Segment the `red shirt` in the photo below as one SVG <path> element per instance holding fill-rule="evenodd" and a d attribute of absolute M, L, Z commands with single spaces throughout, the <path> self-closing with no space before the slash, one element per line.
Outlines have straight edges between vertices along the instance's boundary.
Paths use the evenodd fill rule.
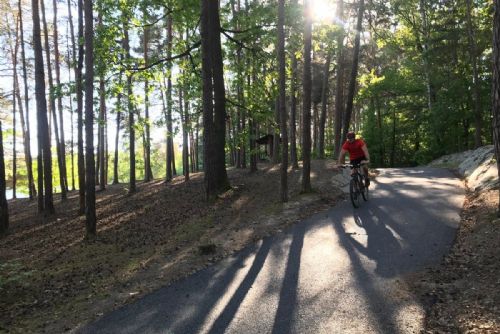
<path fill-rule="evenodd" d="M 364 157 L 365 155 L 362 149 L 362 148 L 365 144 L 365 142 L 361 139 L 355 139 L 352 143 L 347 140 L 344 144 L 343 143 L 342 149 L 346 150 L 349 154 L 350 161 L 351 160 L 355 160 Z"/>

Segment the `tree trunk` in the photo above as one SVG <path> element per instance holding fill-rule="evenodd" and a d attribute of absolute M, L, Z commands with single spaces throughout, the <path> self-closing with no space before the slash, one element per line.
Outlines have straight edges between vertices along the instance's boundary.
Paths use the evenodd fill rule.
<path fill-rule="evenodd" d="M 307 193 L 311 192 L 310 170 L 311 158 L 311 90 L 312 86 L 311 69 L 311 63 L 312 17 L 310 0 L 305 0 L 304 7 L 305 22 L 304 35 L 304 48 L 303 79 L 303 108 L 302 112 L 303 116 L 302 137 L 303 164 L 302 183 L 302 192 Z"/>
<path fill-rule="evenodd" d="M 77 101 L 77 112 L 78 116 L 77 125 L 78 166 L 79 192 L 79 202 L 80 206 L 79 213 L 81 215 L 85 214 L 85 182 L 86 184 L 85 175 L 85 162 L 83 142 L 83 80 L 82 76 L 83 70 L 84 52 L 83 37 L 84 33 L 83 22 L 83 0 L 78 0 L 78 61 L 75 74 Z"/>
<path fill-rule="evenodd" d="M 70 109 L 71 115 L 70 113 L 71 129 L 71 147 L 70 151 L 71 157 L 71 169 L 72 187 L 72 191 L 76 190 L 75 185 L 75 174 L 74 153 L 74 128 L 73 124 L 74 120 L 74 115 L 72 98 L 70 98 Z M 69 72 L 72 69 L 68 68 Z"/>
<path fill-rule="evenodd" d="M 76 60 L 76 45 L 75 38 L 73 21 L 71 0 L 67 0 L 68 14 L 68 18 L 70 30 L 71 43 L 72 49 L 72 56 L 70 61 L 69 52 L 69 45 L 68 48 L 68 55 L 67 59 L 68 65 L 68 72 L 70 72 L 73 66 L 75 73 L 75 80 L 77 79 L 76 76 L 77 69 Z M 72 190 L 75 190 L 75 183 L 74 162 L 74 134 L 73 118 L 74 110 L 73 112 L 71 93 L 70 98 L 71 122 L 71 163 L 72 185 Z"/>
<path fill-rule="evenodd" d="M 380 142 L 379 148 L 380 147 L 379 153 L 380 157 L 379 163 L 380 167 L 385 167 L 385 152 L 384 137 L 384 133 L 382 127 L 382 115 L 380 106 L 380 102 L 378 97 L 376 97 L 375 105 L 376 105 L 377 128 L 379 135 L 378 137 Z"/>
<path fill-rule="evenodd" d="M 16 135 L 16 117 L 16 90 L 15 83 L 16 79 L 14 78 L 13 77 L 13 101 L 12 99 L 13 105 L 13 158 L 12 165 L 13 163 L 12 185 L 13 197 L 15 200 L 16 196 L 17 173 L 17 161 L 16 142 L 17 144 Z M 17 64 L 15 64 L 14 67 L 14 77 L 17 75 L 15 68 L 16 68 Z"/>
<path fill-rule="evenodd" d="M 353 110 L 354 94 L 355 94 L 359 57 L 360 41 L 360 37 L 362 26 L 362 22 L 364 10 L 364 0 L 359 0 L 359 4 L 356 31 L 355 41 L 353 53 L 353 60 L 348 90 L 347 97 L 343 131 L 341 143 L 345 141 L 347 133 L 349 130 L 352 112 Z"/>
<path fill-rule="evenodd" d="M 104 132 L 106 121 L 106 98 L 105 87 L 104 74 L 100 74 L 100 87 L 99 91 L 100 105 L 99 111 L 98 132 L 98 153 L 99 169 L 96 170 L 100 173 L 99 174 L 98 182 L 100 190 L 104 190 L 106 186 L 105 175 L 106 168 L 105 157 L 105 139 Z"/>
<path fill-rule="evenodd" d="M 4 157 L 3 140 L 2 136 L 0 135 L 0 235 L 6 234 L 8 230 L 9 226 L 9 219 L 8 204 L 6 196 L 6 189 L 5 166 Z M 2 128 L 2 123 L 0 120 L 0 133 L 3 133 Z"/>
<path fill-rule="evenodd" d="M 94 60 L 93 37 L 93 15 L 92 0 L 85 0 L 84 11 L 85 9 L 85 98 L 85 130 L 86 136 L 86 238 L 93 237 L 96 235 L 96 205 L 95 186 L 94 149 L 93 140 L 94 142 L 93 127 L 94 116 L 93 109 L 93 87 L 94 73 L 93 64 Z"/>
<path fill-rule="evenodd" d="M 277 98 L 275 104 L 275 115 L 274 123 L 272 127 L 273 133 L 273 146 L 272 163 L 274 164 L 278 164 L 280 160 L 279 154 L 280 150 L 279 148 L 280 144 L 280 133 L 279 129 L 280 121 L 280 102 L 279 98 Z"/>
<path fill-rule="evenodd" d="M 219 6 L 218 2 L 201 0 L 201 23 L 202 57 L 203 102 L 204 147 L 204 180 L 206 196 L 207 199 L 213 199 L 219 194 L 229 189 L 230 187 L 225 166 L 225 123 L 226 119 L 225 100 L 225 89 L 224 84 L 222 54 L 220 36 L 220 29 Z"/>
<path fill-rule="evenodd" d="M 344 95 L 343 91 L 344 83 L 343 76 L 344 66 L 343 47 L 344 33 L 343 26 L 339 25 L 339 30 L 337 38 L 337 67 L 336 82 L 335 105 L 335 113 L 334 120 L 335 124 L 334 135 L 334 156 L 336 159 L 339 155 L 342 142 L 341 134 L 342 126 L 342 116 L 344 113 Z M 337 11 L 336 15 L 340 22 L 344 21 L 343 20 L 343 0 L 339 0 L 337 6 Z"/>
<path fill-rule="evenodd" d="M 31 154 L 29 148 L 30 142 L 29 144 L 26 126 L 26 120 L 24 116 L 23 106 L 22 99 L 20 93 L 20 89 L 19 82 L 17 74 L 16 74 L 14 78 L 15 82 L 14 83 L 16 87 L 15 91 L 16 93 L 18 104 L 19 113 L 22 133 L 23 139 L 24 152 L 26 165 L 28 172 L 30 167 L 28 162 L 28 158 Z M 30 187 L 30 182 L 29 175 L 28 178 L 28 187 Z M 33 182 L 32 178 L 31 182 Z"/>
<path fill-rule="evenodd" d="M 255 118 L 251 116 L 249 120 L 250 136 L 249 141 L 250 153 L 250 173 L 253 173 L 257 171 L 258 149 L 256 141 L 257 137 L 257 127 Z M 251 67 L 251 78 L 248 74 L 247 81 L 247 86 L 251 89 L 252 84 L 255 84 L 256 80 L 256 73 L 257 71 L 255 63 Z M 249 66 L 250 68 L 250 63 Z"/>
<path fill-rule="evenodd" d="M 297 60 L 294 50 L 291 57 L 291 84 L 290 117 L 290 157 L 292 168 L 297 169 L 299 168 L 298 163 L 297 150 L 296 127 L 297 119 L 296 121 L 297 109 L 297 79 L 298 67 Z"/>
<path fill-rule="evenodd" d="M 200 171 L 199 152 L 199 132 L 200 128 L 199 117 L 197 116 L 196 132 L 195 143 L 195 158 L 196 172 L 198 172 Z"/>
<path fill-rule="evenodd" d="M 113 184 L 118 184 L 119 182 L 118 170 L 119 154 L 119 146 L 118 148 L 119 140 L 120 123 L 121 119 L 121 107 L 117 107 L 116 129 L 115 142 L 114 160 L 113 165 Z M 121 102 L 121 94 L 120 94 L 117 100 L 117 104 L 118 106 Z"/>
<path fill-rule="evenodd" d="M 492 97 L 493 130 L 493 139 L 495 150 L 498 174 L 500 179 L 500 0 L 494 0 L 493 34 L 493 74 Z M 500 217 L 500 200 L 499 202 L 497 212 L 497 217 Z M 500 188 L 499 190 L 499 200 L 500 198 Z"/>
<path fill-rule="evenodd" d="M 172 115 L 172 80 L 171 82 L 172 74 L 172 63 L 170 60 L 167 64 L 167 91 L 166 98 L 167 106 L 166 123 L 167 129 L 166 156 L 166 182 L 170 182 L 172 180 L 173 176 L 172 168 L 174 151 L 173 150 L 173 138 Z M 172 36 L 173 38 L 172 28 L 173 20 L 171 15 L 168 15 L 167 20 L 167 58 L 170 58 L 172 54 Z"/>
<path fill-rule="evenodd" d="M 395 165 L 396 147 L 396 123 L 397 119 L 396 118 L 396 111 L 394 107 L 393 110 L 392 128 L 391 145 L 390 162 L 390 166 L 392 169 Z"/>
<path fill-rule="evenodd" d="M 322 97 L 321 95 L 322 102 L 322 106 L 319 123 L 318 130 L 318 156 L 321 160 L 325 158 L 325 130 L 327 111 L 328 98 L 329 86 L 329 70 L 331 59 L 331 54 L 329 50 L 326 58 L 324 72 L 322 90 Z"/>
<path fill-rule="evenodd" d="M 420 9 L 419 7 L 422 22 L 423 42 L 421 48 L 425 76 L 426 80 L 427 96 L 429 113 L 432 114 L 434 104 L 435 100 L 435 94 L 430 72 L 431 70 L 429 60 L 429 45 L 428 45 L 430 38 L 429 34 L 429 30 L 426 11 L 426 5 L 425 0 L 420 0 Z M 436 139 L 440 140 L 439 138 Z"/>
<path fill-rule="evenodd" d="M 145 157 L 145 162 L 144 160 L 145 168 L 145 181 L 148 182 L 152 180 L 153 176 L 151 166 L 151 141 L 150 128 L 149 105 L 149 81 L 147 77 L 144 82 L 145 96 Z M 149 27 L 144 27 L 144 60 L 146 66 L 149 60 L 148 56 L 149 40 Z"/>
<path fill-rule="evenodd" d="M 132 74 L 128 73 L 126 75 L 127 82 L 126 86 L 127 88 L 127 92 L 129 123 L 129 165 L 129 193 L 134 193 L 136 190 L 136 174 L 135 151 L 135 121 L 134 117 L 135 107 L 132 100 L 133 96 L 132 79 Z M 128 23 L 127 18 L 125 18 L 123 27 L 124 31 L 124 46 L 126 60 L 131 58 L 130 51 L 129 40 Z"/>
<path fill-rule="evenodd" d="M 188 111 L 188 101 L 184 98 L 183 89 L 181 86 L 179 89 L 179 109 L 180 113 L 181 123 L 183 142 L 182 160 L 183 166 L 183 173 L 186 182 L 189 181 L 189 161 L 188 140 L 188 126 L 187 122 L 188 116 L 187 117 Z"/>
<path fill-rule="evenodd" d="M 313 156 L 317 158 L 318 140 L 318 130 L 319 118 L 318 107 L 318 103 L 314 102 L 312 104 L 312 111 L 313 109 L 312 118 L 312 132 L 313 130 L 312 137 L 312 146 Z"/>
<path fill-rule="evenodd" d="M 109 137 L 107 117 L 107 111 L 104 116 L 106 120 L 105 125 L 104 132 L 105 154 L 104 152 L 105 157 L 104 174 L 104 184 L 108 185 L 109 176 L 108 178 L 109 170 L 109 144 L 108 137 Z"/>
<path fill-rule="evenodd" d="M 64 195 L 65 197 L 68 190 L 67 170 L 66 165 L 65 135 L 64 137 L 64 126 L 63 109 L 61 89 L 60 70 L 60 58 L 58 35 L 57 23 L 58 18 L 57 7 L 57 0 L 53 0 L 53 30 L 55 62 L 56 79 L 57 95 L 57 106 L 59 118 L 60 134 L 60 147 L 59 147 L 61 159 L 60 173 L 65 183 L 60 186 L 65 188 Z"/>
<path fill-rule="evenodd" d="M 196 172 L 196 149 L 194 135 L 194 127 L 190 125 L 189 130 L 189 136 L 190 156 L 191 171 L 192 173 Z M 187 120 L 188 124 L 193 124 L 193 122 L 191 117 L 188 113 L 188 118 Z"/>
<path fill-rule="evenodd" d="M 286 82 L 285 49 L 284 19 L 285 15 L 285 7 L 284 0 L 279 0 L 278 5 L 278 48 L 277 52 L 279 68 L 279 104 L 280 124 L 282 140 L 281 153 L 282 151 L 281 164 L 281 179 L 280 186 L 281 202 L 288 202 L 288 182 L 287 178 L 288 166 L 288 134 L 287 123 L 286 100 Z"/>
<path fill-rule="evenodd" d="M 119 141 L 120 125 L 121 119 L 122 103 L 121 98 L 122 100 L 122 94 L 123 93 L 119 92 L 117 97 L 116 104 L 116 110 L 117 114 L 116 119 L 116 125 L 115 146 L 114 150 L 113 173 L 113 184 L 118 184 L 119 182 L 118 168 L 119 162 Z M 118 80 L 121 87 L 122 81 L 123 70 L 120 70 L 119 76 Z"/>
<path fill-rule="evenodd" d="M 67 199 L 66 187 L 65 182 L 63 175 L 63 165 L 61 153 L 61 144 L 59 134 L 59 129 L 56 110 L 55 97 L 55 92 L 52 73 L 52 69 L 50 57 L 50 47 L 48 35 L 48 28 L 45 15 L 45 11 L 44 0 L 40 0 L 42 17 L 44 29 L 45 49 L 46 56 L 47 60 L 47 67 L 49 87 L 49 114 L 52 114 L 52 119 L 53 123 L 56 142 L 56 149 L 57 159 L 59 171 L 59 178 L 61 190 L 61 196 L 62 200 Z M 50 144 L 50 137 L 49 139 L 49 146 Z"/>
<path fill-rule="evenodd" d="M 47 103 L 45 95 L 45 82 L 42 45 L 40 36 L 41 36 L 40 22 L 38 0 L 32 0 L 33 24 L 33 41 L 35 60 L 35 85 L 37 112 L 38 134 L 39 146 L 40 150 L 38 163 L 39 179 L 43 180 L 43 184 L 39 181 L 39 196 L 42 196 L 40 190 L 44 188 L 43 204 L 39 202 L 39 211 L 43 211 L 49 214 L 55 213 L 53 202 L 52 175 L 52 165 L 51 150 L 49 136 L 49 130 L 47 116 Z"/>
<path fill-rule="evenodd" d="M 17 153 L 16 149 L 17 139 L 16 137 L 17 133 L 17 129 L 16 98 L 19 96 L 17 78 L 17 62 L 19 46 L 19 31 L 18 18 L 15 23 L 15 39 L 11 35 L 9 30 L 8 34 L 11 51 L 13 70 L 12 85 L 13 83 L 12 97 L 13 129 L 13 156 L 12 165 L 13 169 L 12 180 L 12 184 L 13 198 L 16 198 L 17 172 Z M 12 38 L 15 42 L 13 47 L 12 45 Z M 21 106 L 21 102 L 19 99 L 19 103 Z M 22 114 L 22 111 L 19 112 Z"/>
<path fill-rule="evenodd" d="M 474 107 L 475 131 L 475 148 L 482 146 L 482 137 L 481 139 L 482 125 L 481 101 L 479 77 L 478 73 L 477 62 L 478 55 L 477 54 L 477 48 L 475 39 L 474 34 L 474 29 L 471 16 L 472 16 L 472 5 L 471 0 L 466 0 L 467 32 L 468 36 L 469 52 L 472 66 L 473 74 Z"/>
<path fill-rule="evenodd" d="M 27 167 L 28 180 L 29 194 L 29 199 L 32 200 L 36 194 L 36 189 L 34 183 L 33 171 L 32 166 L 32 160 L 30 142 L 31 134 L 30 127 L 29 104 L 28 83 L 27 68 L 25 51 L 23 23 L 22 13 L 21 0 L 19 0 L 18 5 L 20 28 L 21 51 L 22 63 L 23 76 L 24 88 L 24 98 L 26 113 L 26 130 L 24 138 L 25 146 L 25 156 Z"/>

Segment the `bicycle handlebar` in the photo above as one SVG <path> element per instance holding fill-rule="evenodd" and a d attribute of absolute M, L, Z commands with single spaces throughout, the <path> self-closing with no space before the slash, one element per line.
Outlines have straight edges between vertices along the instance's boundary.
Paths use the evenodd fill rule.
<path fill-rule="evenodd" d="M 358 164 L 357 164 L 346 163 L 339 166 L 342 168 L 358 168 L 369 163 L 369 161 L 363 161 Z"/>

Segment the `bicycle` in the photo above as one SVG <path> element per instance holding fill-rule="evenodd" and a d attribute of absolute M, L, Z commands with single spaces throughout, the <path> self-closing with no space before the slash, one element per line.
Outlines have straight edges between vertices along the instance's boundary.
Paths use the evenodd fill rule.
<path fill-rule="evenodd" d="M 351 201 L 354 208 L 359 208 L 360 204 L 360 197 L 362 197 L 364 201 L 368 201 L 369 195 L 369 187 L 366 186 L 366 177 L 360 170 L 361 166 L 367 163 L 363 162 L 359 164 L 345 164 L 340 167 L 345 168 L 351 168 L 351 179 L 349 183 L 349 192 Z"/>

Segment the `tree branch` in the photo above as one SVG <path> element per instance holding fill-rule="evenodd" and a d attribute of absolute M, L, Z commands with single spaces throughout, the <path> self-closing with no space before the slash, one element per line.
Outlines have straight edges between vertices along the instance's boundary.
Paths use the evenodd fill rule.
<path fill-rule="evenodd" d="M 248 47 L 242 42 L 236 39 L 229 35 L 226 31 L 222 30 L 220 31 L 231 41 L 235 43 L 243 49 L 246 49 L 255 52 L 265 52 L 261 49 L 249 47 Z"/>
<path fill-rule="evenodd" d="M 254 30 L 261 29 L 265 27 L 276 27 L 275 23 L 271 25 L 264 25 L 256 26 L 243 30 L 234 30 L 221 27 L 221 31 L 224 32 L 232 33 L 236 34 L 245 33 Z"/>
<path fill-rule="evenodd" d="M 198 41 L 185 51 L 184 52 L 174 56 L 170 57 L 163 58 L 146 65 L 142 67 L 138 67 L 128 68 L 129 70 L 134 71 L 143 71 L 162 63 L 185 57 L 190 55 L 191 51 L 197 48 L 201 45 L 201 41 Z"/>

